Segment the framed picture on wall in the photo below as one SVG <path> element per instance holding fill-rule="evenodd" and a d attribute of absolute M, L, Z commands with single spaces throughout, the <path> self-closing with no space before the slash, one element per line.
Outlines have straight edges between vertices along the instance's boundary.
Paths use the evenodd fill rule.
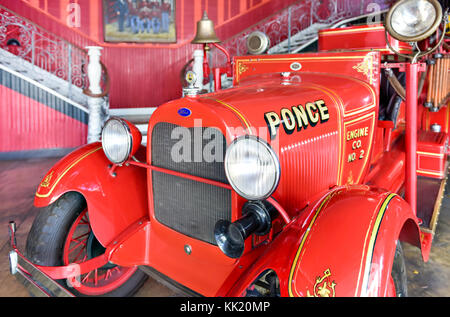
<path fill-rule="evenodd" d="M 176 0 L 103 0 L 103 12 L 104 38 L 106 42 L 124 42 L 147 43 L 153 42 L 158 43 L 172 43 L 176 42 L 176 29 L 175 4 Z"/>

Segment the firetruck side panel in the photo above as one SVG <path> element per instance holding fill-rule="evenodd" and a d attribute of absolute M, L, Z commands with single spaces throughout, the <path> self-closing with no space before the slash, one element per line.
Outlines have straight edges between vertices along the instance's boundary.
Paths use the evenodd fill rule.
<path fill-rule="evenodd" d="M 387 291 L 395 249 L 395 243 L 399 237 L 416 245 L 420 246 L 418 226 L 407 203 L 397 195 L 363 185 L 352 185 L 334 189 L 317 201 L 297 219 L 283 230 L 281 234 L 275 238 L 270 247 L 260 257 L 243 279 L 236 283 L 228 295 L 233 296 L 241 295 L 260 273 L 272 268 L 279 276 L 281 296 L 381 296 Z M 406 226 L 408 230 L 403 230 Z"/>
<path fill-rule="evenodd" d="M 375 23 L 371 25 L 364 25 L 344 27 L 336 29 L 323 29 L 319 31 L 319 37 L 318 41 L 319 51 L 348 50 L 373 50 L 381 52 L 383 54 L 393 54 L 386 42 L 385 28 L 383 24 L 379 23 Z M 387 36 L 391 46 L 396 48 L 400 53 L 407 54 L 411 53 L 411 48 L 407 43 L 401 42 L 393 38 L 388 34 Z"/>
<path fill-rule="evenodd" d="M 146 169 L 132 166 L 115 168 L 116 177 L 111 175 L 111 163 L 104 154 L 101 144 L 97 142 L 83 146 L 63 158 L 53 167 L 48 171 L 36 192 L 34 203 L 35 207 L 44 207 L 53 203 L 62 195 L 67 192 L 74 191 L 81 193 L 86 198 L 92 228 L 99 242 L 105 246 L 132 224 L 143 217 L 148 217 L 146 183 Z"/>
<path fill-rule="evenodd" d="M 289 72 L 293 75 L 300 75 L 305 72 L 328 73 L 353 77 L 364 81 L 370 84 L 376 91 L 379 84 L 380 62 L 381 55 L 380 52 L 374 51 L 368 52 L 349 51 L 345 52 L 327 52 L 303 54 L 275 55 L 243 56 L 234 58 L 234 75 L 234 84 L 237 85 L 249 77 L 260 74 L 264 74 L 285 72 Z"/>

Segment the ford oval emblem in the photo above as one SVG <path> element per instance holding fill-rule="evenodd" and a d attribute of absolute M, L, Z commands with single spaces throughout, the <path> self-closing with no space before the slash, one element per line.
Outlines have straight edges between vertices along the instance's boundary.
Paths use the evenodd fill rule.
<path fill-rule="evenodd" d="M 294 71 L 299 71 L 302 67 L 302 65 L 298 62 L 292 62 L 294 63 L 290 64 L 290 69 Z"/>
<path fill-rule="evenodd" d="M 180 116 L 187 117 L 191 115 L 191 110 L 187 108 L 180 108 L 178 111 L 178 113 Z"/>

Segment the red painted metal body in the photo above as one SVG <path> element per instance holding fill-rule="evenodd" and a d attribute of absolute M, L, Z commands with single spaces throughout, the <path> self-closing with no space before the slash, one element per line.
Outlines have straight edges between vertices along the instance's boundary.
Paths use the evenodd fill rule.
<path fill-rule="evenodd" d="M 420 176 L 443 179 L 446 175 L 446 153 L 448 145 L 447 133 L 443 132 L 438 133 L 429 131 L 420 131 L 418 134 L 417 159 L 417 174 Z"/>
<path fill-rule="evenodd" d="M 326 276 L 328 283 L 336 283 L 330 295 L 345 296 L 386 296 L 389 274 L 371 274 L 374 272 L 389 271 L 393 256 L 393 244 L 402 233 L 405 239 L 416 244 L 420 244 L 418 235 L 414 233 L 417 226 L 406 203 L 399 196 L 390 195 L 384 191 L 359 185 L 352 185 L 337 188 L 325 194 L 313 204 L 303 211 L 299 217 L 289 224 L 253 266 L 246 276 L 235 285 L 229 294 L 237 296 L 242 294 L 255 276 L 269 268 L 275 268 L 280 278 L 281 296 L 319 296 L 317 286 L 324 283 L 317 283 L 317 278 Z M 357 222 L 359 224 L 351 226 L 350 222 Z M 358 208 L 349 208 L 349 206 L 358 206 Z M 404 228 L 397 224 L 405 224 Z"/>
<path fill-rule="evenodd" d="M 444 174 L 442 164 L 446 159 L 447 134 L 416 140 L 416 127 L 425 130 L 417 119 L 415 109 L 418 97 L 408 89 L 406 110 L 403 102 L 396 122 L 379 120 L 381 51 L 327 52 L 310 54 L 239 57 L 234 59 L 234 88 L 168 102 L 157 109 L 149 120 L 146 153 L 138 152 L 140 162 L 130 161 L 115 170 L 116 178 L 110 172 L 111 167 L 99 144 L 88 145 L 67 156 L 47 174 L 37 192 L 35 203 L 38 207 L 50 204 L 66 191 L 78 191 L 86 198 L 94 233 L 103 246 L 116 245 L 108 249 L 108 260 L 122 266 L 147 265 L 197 293 L 207 296 L 242 296 L 258 275 L 268 269 L 274 270 L 280 279 L 281 296 L 392 296 L 391 268 L 397 239 L 421 247 L 424 260 L 428 258 L 430 236 L 421 234 L 414 203 L 416 171 L 416 147 L 440 151 L 439 166 L 430 166 Z M 258 240 L 246 239 L 244 255 L 237 259 L 229 258 L 216 246 L 188 236 L 169 228 L 157 220 L 155 214 L 152 171 L 157 171 L 229 189 L 230 185 L 152 166 L 152 135 L 154 126 L 161 121 L 184 127 L 216 127 L 225 137 L 228 144 L 241 135 L 255 135 L 268 142 L 280 160 L 281 174 L 279 185 L 269 200 L 278 211 L 271 232 Z M 231 195 L 231 222 L 240 219 L 245 200 L 232 190 Z M 419 70 L 416 65 L 406 64 L 407 84 L 415 87 Z M 179 116 L 179 108 L 189 108 L 190 116 Z M 413 207 L 400 197 L 404 188 Z M 185 245 L 190 245 L 192 253 L 185 253 Z M 407 135 L 405 139 L 405 111 L 407 123 Z"/>
<path fill-rule="evenodd" d="M 406 99 L 406 134 L 405 138 L 406 146 L 406 163 L 405 168 L 406 172 L 405 179 L 405 198 L 412 208 L 414 214 L 417 214 L 417 163 L 416 159 L 417 143 L 417 110 L 418 104 L 417 97 L 417 91 L 414 89 L 408 89 Z M 407 87 L 418 87 L 418 63 L 408 63 L 406 66 L 406 83 Z"/>
<path fill-rule="evenodd" d="M 385 29 L 383 25 L 378 23 L 371 24 L 373 25 L 368 25 L 345 27 L 337 29 L 324 29 L 319 31 L 319 51 L 325 51 L 340 50 L 344 49 L 351 50 L 372 50 L 379 51 L 383 54 L 393 54 L 393 53 L 386 44 Z M 406 43 L 401 42 L 388 35 L 391 46 L 398 50 L 400 53 L 407 54 L 411 52 L 411 47 Z"/>
<path fill-rule="evenodd" d="M 147 200 L 145 171 L 137 167 L 117 167 L 116 172 L 116 177 L 112 176 L 110 172 L 112 165 L 106 157 L 100 143 L 93 143 L 82 147 L 63 158 L 46 174 L 36 193 L 34 205 L 41 208 L 52 203 L 63 194 L 69 191 L 77 191 L 85 197 L 88 205 L 91 225 L 100 243 L 105 246 L 111 242 L 129 226 L 138 220 L 147 215 Z M 103 197 L 123 197 L 118 201 L 109 198 L 105 201 Z"/>

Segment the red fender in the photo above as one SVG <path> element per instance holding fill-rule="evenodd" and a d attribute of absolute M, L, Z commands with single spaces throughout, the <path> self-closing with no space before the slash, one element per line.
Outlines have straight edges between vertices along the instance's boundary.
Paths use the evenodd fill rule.
<path fill-rule="evenodd" d="M 399 238 L 420 247 L 420 237 L 418 223 L 408 204 L 400 197 L 382 190 L 363 185 L 353 185 L 334 189 L 313 204 L 283 230 L 245 275 L 232 289 L 228 296 L 240 296 L 259 274 L 268 269 L 275 270 L 280 280 L 280 291 L 282 296 L 388 296 L 389 281 L 395 250 L 395 243 Z"/>
<path fill-rule="evenodd" d="M 43 207 L 51 204 L 66 192 L 75 191 L 83 195 L 87 202 L 91 225 L 96 237 L 103 246 L 107 245 L 128 227 L 135 222 L 144 217 L 148 217 L 148 206 L 146 176 L 146 169 L 134 166 L 118 167 L 113 171 L 117 174 L 114 178 L 110 167 L 112 163 L 105 156 L 101 144 L 97 142 L 81 147 L 64 157 L 48 171 L 36 192 L 34 203 L 35 207 Z"/>

